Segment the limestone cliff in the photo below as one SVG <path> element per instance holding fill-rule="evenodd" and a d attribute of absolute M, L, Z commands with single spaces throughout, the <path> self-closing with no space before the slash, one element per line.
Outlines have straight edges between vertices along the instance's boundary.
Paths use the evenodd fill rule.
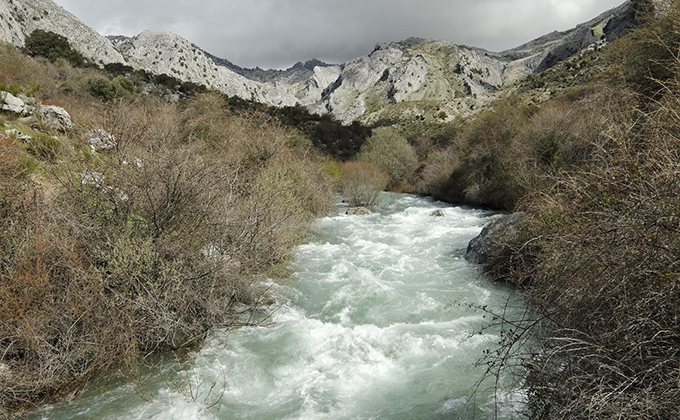
<path fill-rule="evenodd" d="M 330 65 L 314 60 L 298 64 L 287 70 L 244 69 L 228 61 L 211 55 L 189 41 L 173 33 L 145 31 L 134 37 L 104 37 L 50 0 L 0 0 L 0 40 L 23 47 L 26 36 L 36 29 L 52 31 L 67 37 L 73 46 L 85 56 L 99 64 L 118 62 L 156 74 L 168 74 L 181 80 L 202 84 L 231 95 L 275 106 L 305 106 L 313 112 L 331 114 L 344 123 L 360 120 L 369 123 L 401 120 L 405 118 L 425 118 L 446 120 L 473 112 L 488 105 L 498 91 L 533 73 L 540 72 L 596 43 L 603 43 L 625 32 L 635 20 L 636 11 L 645 0 L 633 0 L 569 31 L 552 33 L 508 51 L 497 53 L 438 40 L 411 38 L 401 42 L 379 43 L 369 56 L 356 58 L 343 65 Z"/>
<path fill-rule="evenodd" d="M 330 113 L 345 123 L 359 119 L 367 123 L 407 118 L 440 118 L 444 120 L 473 112 L 489 104 L 498 90 L 523 79 L 533 73 L 541 72 L 595 44 L 602 44 L 624 33 L 633 23 L 641 1 L 628 2 L 568 31 L 551 33 L 514 49 L 499 53 L 494 53 L 477 48 L 457 45 L 445 41 L 413 38 L 400 42 L 378 44 L 370 55 L 352 60 L 345 64 L 338 80 L 327 89 L 321 101 L 309 108 L 317 113 Z"/>
<path fill-rule="evenodd" d="M 123 62 L 124 58 L 107 39 L 86 25 L 76 17 L 65 10 L 50 0 L 0 0 L 0 41 L 8 42 L 18 46 L 23 46 L 27 35 L 38 29 L 55 32 L 68 38 L 74 47 L 86 57 L 92 59 L 97 63 L 104 64 L 115 62 Z"/>
<path fill-rule="evenodd" d="M 227 61 L 216 58 L 178 35 L 168 32 L 153 32 L 147 30 L 132 38 L 120 37 L 111 37 L 112 42 L 126 57 L 129 65 L 157 74 L 165 73 L 181 80 L 202 84 L 231 95 L 276 106 L 308 105 L 320 100 L 322 91 L 339 76 L 340 66 L 317 65 L 308 70 L 303 77 L 290 77 L 294 72 L 281 72 L 280 77 L 272 76 L 265 80 L 260 80 Z"/>

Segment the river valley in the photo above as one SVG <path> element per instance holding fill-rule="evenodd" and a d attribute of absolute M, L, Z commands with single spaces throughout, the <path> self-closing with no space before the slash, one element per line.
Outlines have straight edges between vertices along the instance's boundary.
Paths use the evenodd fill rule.
<path fill-rule="evenodd" d="M 267 325 L 214 332 L 199 350 L 181 362 L 167 362 L 144 385 L 128 382 L 90 386 L 79 398 L 61 405 L 46 407 L 32 414 L 31 418 L 68 419 L 467 419 L 494 419 L 493 393 L 485 383 L 473 399 L 470 392 L 485 370 L 474 365 L 485 349 L 496 346 L 500 338 L 494 328 L 478 333 L 490 320 L 481 312 L 470 308 L 467 303 L 502 309 L 512 291 L 482 278 L 479 268 L 465 261 L 466 244 L 479 233 L 491 214 L 483 211 L 451 207 L 423 198 L 409 195 L 387 194 L 375 214 L 360 216 L 335 215 L 318 220 L 315 227 L 316 235 L 306 244 L 299 247 L 291 265 L 292 277 L 269 284 L 278 302 Z M 498 419 L 517 418 L 515 410 L 522 401 L 521 393 L 502 388 L 497 395 L 501 402 Z"/>

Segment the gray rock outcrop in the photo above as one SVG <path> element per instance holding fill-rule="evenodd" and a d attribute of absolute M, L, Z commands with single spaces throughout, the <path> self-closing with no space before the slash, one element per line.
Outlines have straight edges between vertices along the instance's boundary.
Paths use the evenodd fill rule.
<path fill-rule="evenodd" d="M 506 239 L 511 237 L 517 233 L 517 226 L 525 218 L 525 213 L 519 213 L 504 215 L 499 217 L 487 225 L 482 231 L 480 235 L 475 238 L 469 243 L 466 256 L 467 260 L 473 263 L 483 265 L 492 262 L 494 258 L 500 257 L 505 249 Z"/>
<path fill-rule="evenodd" d="M 309 105 L 320 100 L 324 89 L 338 78 L 341 66 L 333 66 L 318 62 L 313 62 L 306 68 L 292 68 L 285 71 L 259 71 L 242 69 L 225 60 L 214 57 L 180 36 L 169 32 L 155 32 L 146 30 L 134 37 L 111 37 L 112 42 L 128 57 L 128 64 L 136 68 L 141 68 L 155 74 L 167 74 L 180 80 L 202 84 L 231 95 L 275 106 Z"/>
<path fill-rule="evenodd" d="M 21 115 L 24 115 L 28 113 L 28 109 L 26 105 L 23 100 L 15 96 L 8 92 L 2 91 L 1 90 L 0 95 L 1 110 Z"/>
<path fill-rule="evenodd" d="M 110 150 L 116 147 L 117 143 L 114 135 L 102 129 L 96 129 L 90 131 L 86 133 L 86 138 L 90 147 L 93 152 L 99 150 Z"/>
<path fill-rule="evenodd" d="M 93 172 L 88 170 L 78 175 L 83 185 L 90 186 L 98 188 L 103 188 L 105 179 L 104 174 L 97 172 Z"/>
<path fill-rule="evenodd" d="M 32 137 L 28 135 L 24 134 L 24 133 L 17 129 L 8 129 L 10 130 L 5 130 L 5 134 L 9 136 L 13 136 L 18 140 L 24 143 L 29 143 L 32 139 Z"/>
<path fill-rule="evenodd" d="M 38 108 L 37 115 L 43 124 L 52 129 L 62 131 L 66 131 L 73 127 L 73 123 L 69 114 L 64 108 L 52 105 L 43 105 Z"/>
<path fill-rule="evenodd" d="M 2 0 L 0 4 L 0 40 L 22 47 L 25 45 L 25 37 L 37 29 L 54 32 L 68 38 L 74 48 L 88 58 L 99 64 L 105 64 L 115 62 L 125 62 L 124 58 L 113 46 L 110 41 L 85 24 L 76 17 L 50 0 Z"/>

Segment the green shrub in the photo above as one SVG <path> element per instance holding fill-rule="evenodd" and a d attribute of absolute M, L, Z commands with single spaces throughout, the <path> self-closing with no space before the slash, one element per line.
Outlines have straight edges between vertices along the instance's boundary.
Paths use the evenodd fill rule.
<path fill-rule="evenodd" d="M 113 87 L 118 97 L 127 93 L 133 93 L 135 87 L 133 82 L 121 75 L 115 77 L 112 81 Z"/>
<path fill-rule="evenodd" d="M 283 124 L 299 129 L 310 137 L 314 146 L 335 158 L 345 161 L 354 158 L 361 148 L 365 141 L 371 134 L 371 129 L 356 121 L 349 125 L 344 125 L 335 120 L 329 115 L 320 116 L 315 114 L 311 114 L 307 109 L 301 106 L 285 107 L 271 109 L 270 112 Z"/>
<path fill-rule="evenodd" d="M 109 73 L 114 76 L 124 75 L 133 73 L 134 69 L 130 66 L 120 63 L 109 63 L 104 65 L 104 69 Z"/>
<path fill-rule="evenodd" d="M 3 82 L 0 82 L 0 91 L 3 91 L 8 92 L 15 96 L 22 92 L 22 88 L 20 85 L 16 84 L 7 84 Z"/>
<path fill-rule="evenodd" d="M 105 101 L 108 101 L 116 97 L 118 93 L 116 87 L 112 84 L 110 80 L 103 76 L 93 76 L 85 80 L 85 85 L 89 93 L 95 97 Z"/>
<path fill-rule="evenodd" d="M 358 159 L 383 166 L 389 176 L 389 183 L 393 186 L 404 180 L 413 174 L 418 165 L 418 158 L 413 148 L 404 137 L 399 134 L 396 130 L 389 128 L 383 128 L 374 130 L 373 134 L 362 148 L 360 153 Z"/>
<path fill-rule="evenodd" d="M 155 83 L 172 91 L 176 90 L 182 85 L 182 81 L 177 78 L 164 73 L 153 77 Z"/>
<path fill-rule="evenodd" d="M 67 38 L 54 32 L 37 29 L 27 36 L 25 40 L 26 49 L 34 56 L 42 56 L 54 63 L 59 58 L 63 58 L 67 60 L 74 66 L 83 66 L 85 62 L 84 57 L 80 53 L 73 49 Z"/>

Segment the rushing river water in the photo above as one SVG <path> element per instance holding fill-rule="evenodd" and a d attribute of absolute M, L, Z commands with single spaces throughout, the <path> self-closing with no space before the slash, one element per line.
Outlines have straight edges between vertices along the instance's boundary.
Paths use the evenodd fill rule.
<path fill-rule="evenodd" d="M 230 332 L 215 332 L 196 353 L 181 363 L 165 362 L 144 386 L 133 383 L 93 385 L 77 400 L 38 411 L 31 418 L 68 419 L 494 419 L 492 393 L 484 388 L 472 399 L 469 392 L 485 369 L 473 367 L 485 348 L 492 348 L 500 339 L 491 329 L 475 335 L 489 320 L 460 302 L 502 308 L 510 291 L 481 279 L 478 268 L 463 259 L 468 242 L 481 231 L 489 213 L 452 207 L 414 196 L 388 194 L 378 213 L 365 216 L 335 216 L 318 220 L 314 239 L 298 248 L 291 268 L 296 272 L 291 278 L 271 285 L 281 304 L 272 317 L 270 325 L 238 329 Z M 498 418 L 513 418 L 517 402 L 502 406 Z M 519 393 L 504 391 L 505 400 L 517 400 Z M 432 215 L 440 208 L 445 218 Z"/>

